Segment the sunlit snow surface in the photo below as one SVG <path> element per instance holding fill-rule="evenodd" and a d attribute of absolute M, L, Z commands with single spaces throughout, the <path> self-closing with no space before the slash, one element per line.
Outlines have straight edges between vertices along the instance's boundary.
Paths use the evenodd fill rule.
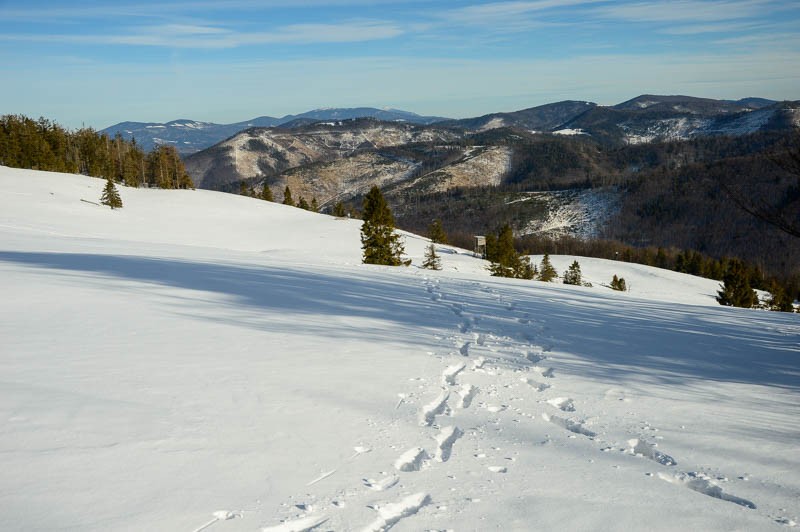
<path fill-rule="evenodd" d="M 618 262 L 577 258 L 592 288 L 490 278 L 482 262 L 461 251 L 439 246 L 445 269 L 434 273 L 419 268 L 427 241 L 408 235 L 405 246 L 414 263 L 409 269 L 360 265 L 359 224 L 248 198 L 211 192 L 120 189 L 125 208 L 113 211 L 96 205 L 103 180 L 0 168 L 0 468 L 0 530 L 168 530 L 172 531 L 349 530 L 778 530 L 800 522 L 800 325 L 799 316 L 719 307 L 714 300 L 717 282 Z M 614 273 L 627 279 L 632 291 L 618 294 L 606 287 Z M 560 273 L 575 257 L 552 257 Z"/>

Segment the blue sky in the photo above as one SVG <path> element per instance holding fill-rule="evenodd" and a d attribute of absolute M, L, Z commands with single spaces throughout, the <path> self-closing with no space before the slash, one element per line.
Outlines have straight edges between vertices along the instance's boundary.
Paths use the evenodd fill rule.
<path fill-rule="evenodd" d="M 464 117 L 520 109 L 566 99 L 588 100 L 603 104 L 618 103 L 644 93 L 675 94 L 734 99 L 749 96 L 800 100 L 800 0 L 639 0 L 635 1 L 567 0 L 498 1 L 332 0 L 72 1 L 0 0 L 0 114 L 14 113 L 48 117 L 72 128 L 83 125 L 101 128 L 126 120 L 161 122 L 181 118 L 230 123 L 263 115 L 280 116 L 321 107 L 393 107 L 424 114 Z"/>

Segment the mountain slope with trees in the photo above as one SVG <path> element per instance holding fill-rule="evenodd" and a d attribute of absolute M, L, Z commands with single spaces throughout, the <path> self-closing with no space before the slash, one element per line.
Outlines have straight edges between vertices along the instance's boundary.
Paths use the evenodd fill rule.
<path fill-rule="evenodd" d="M 0 164 L 9 167 L 84 174 L 95 177 L 103 177 L 135 187 L 148 186 L 163 188 L 194 188 L 193 183 L 177 151 L 172 146 L 159 146 L 147 154 L 135 141 L 125 141 L 120 134 L 111 138 L 105 134 L 86 128 L 75 131 L 69 131 L 55 123 L 43 118 L 36 120 L 16 115 L 5 115 L 0 118 Z"/>

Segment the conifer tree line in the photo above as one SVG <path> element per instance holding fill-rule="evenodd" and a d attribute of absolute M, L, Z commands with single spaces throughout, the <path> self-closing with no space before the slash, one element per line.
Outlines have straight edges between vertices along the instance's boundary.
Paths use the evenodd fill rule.
<path fill-rule="evenodd" d="M 88 128 L 70 131 L 45 118 L 34 120 L 21 115 L 2 115 L 0 119 L 0 165 L 17 168 L 80 174 L 109 179 L 132 187 L 147 186 L 170 189 L 195 187 L 177 151 L 173 146 L 162 145 L 147 154 L 134 141 L 125 141 L 119 133 L 112 138 Z"/>

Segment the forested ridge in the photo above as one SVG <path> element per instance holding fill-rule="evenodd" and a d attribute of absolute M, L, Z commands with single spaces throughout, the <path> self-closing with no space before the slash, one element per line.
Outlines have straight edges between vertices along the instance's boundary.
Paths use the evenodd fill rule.
<path fill-rule="evenodd" d="M 735 259 L 744 261 L 753 287 L 768 290 L 777 282 L 795 297 L 800 296 L 800 239 L 790 233 L 800 225 L 800 136 L 797 132 L 761 132 L 739 137 L 718 136 L 610 148 L 594 143 L 591 138 L 544 138 L 494 129 L 475 140 L 512 146 L 514 155 L 505 181 L 500 186 L 453 190 L 425 195 L 409 191 L 401 196 L 387 196 L 397 211 L 398 226 L 413 232 L 423 231 L 433 218 L 440 218 L 453 243 L 469 248 L 473 235 L 494 233 L 508 223 L 518 232 L 545 210 L 541 203 L 521 200 L 526 192 L 614 187 L 620 198 L 619 208 L 598 237 L 587 241 L 571 237 L 551 238 L 529 234 L 516 239 L 517 249 L 534 253 L 573 254 L 637 262 L 721 280 Z M 762 213 L 760 217 L 744 210 L 748 205 Z M 789 226 L 789 231 L 780 229 L 770 218 Z"/>
<path fill-rule="evenodd" d="M 118 134 L 111 139 L 106 133 L 99 133 L 90 128 L 82 128 L 72 132 L 51 121 L 44 118 L 36 120 L 20 115 L 2 115 L 0 119 L 0 164 L 9 167 L 68 173 L 78 173 L 90 176 L 110 179 L 131 187 L 148 186 L 162 188 L 193 188 L 193 184 L 176 149 L 172 146 L 160 145 L 147 154 L 137 145 L 135 139 L 128 141 Z"/>

